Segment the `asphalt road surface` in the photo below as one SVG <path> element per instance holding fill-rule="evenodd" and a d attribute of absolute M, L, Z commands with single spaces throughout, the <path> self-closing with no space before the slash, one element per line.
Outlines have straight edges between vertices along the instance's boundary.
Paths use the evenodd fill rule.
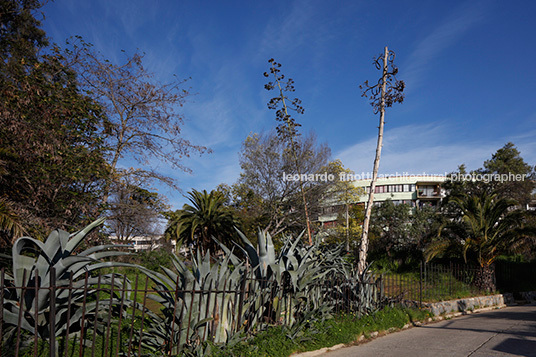
<path fill-rule="evenodd" d="M 324 357 L 375 356 L 373 357 L 388 356 L 404 357 L 409 356 L 432 356 L 436 357 L 447 356 L 469 356 L 473 357 L 494 356 L 536 356 L 536 306 L 530 305 L 508 307 L 503 309 L 468 315 L 417 327 L 383 336 L 358 346 L 347 347 L 323 354 Z"/>

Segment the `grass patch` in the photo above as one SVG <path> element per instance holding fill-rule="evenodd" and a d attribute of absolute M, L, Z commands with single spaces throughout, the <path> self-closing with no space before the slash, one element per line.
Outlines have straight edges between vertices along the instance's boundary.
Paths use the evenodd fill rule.
<path fill-rule="evenodd" d="M 126 276 L 131 285 L 130 290 L 126 290 L 126 286 L 122 289 L 114 288 L 114 293 L 120 297 L 123 294 L 133 300 L 136 296 L 136 302 L 142 304 L 154 313 L 159 314 L 162 307 L 162 305 L 151 299 L 145 296 L 148 294 L 157 294 L 156 288 L 156 284 L 150 279 L 144 273 L 133 268 L 123 267 L 117 267 L 102 269 L 102 274 L 107 274 L 114 273 Z M 103 300 L 109 299 L 110 285 L 103 285 L 99 298 Z M 118 279 L 123 283 L 123 276 Z"/>
<path fill-rule="evenodd" d="M 211 356 L 217 357 L 232 356 L 258 356 L 285 357 L 297 352 L 304 352 L 332 346 L 343 343 L 347 344 L 356 341 L 359 336 L 369 334 L 375 331 L 386 331 L 392 328 L 401 328 L 406 324 L 413 321 L 423 320 L 430 316 L 429 312 L 421 310 L 387 307 L 373 314 L 358 318 L 354 315 L 339 315 L 332 319 L 312 323 L 297 336 L 293 336 L 291 329 L 283 326 L 272 327 L 247 340 L 230 347 L 213 346 Z"/>

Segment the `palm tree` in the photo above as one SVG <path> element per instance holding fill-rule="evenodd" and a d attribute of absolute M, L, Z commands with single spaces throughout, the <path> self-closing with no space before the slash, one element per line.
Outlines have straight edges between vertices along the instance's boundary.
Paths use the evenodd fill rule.
<path fill-rule="evenodd" d="M 216 251 L 219 247 L 213 238 L 223 243 L 230 243 L 233 239 L 236 233 L 234 226 L 239 227 L 239 222 L 230 209 L 224 205 L 225 201 L 225 197 L 218 191 L 211 191 L 209 194 L 205 189 L 201 192 L 194 189 L 188 193 L 188 198 L 191 204 L 185 204 L 182 209 L 177 211 L 176 218 L 170 225 L 166 231 L 172 232 L 177 238 L 188 244 L 192 244 L 198 247 L 204 252 L 208 250 Z"/>
<path fill-rule="evenodd" d="M 499 198 L 494 194 L 483 193 L 479 195 L 468 195 L 454 198 L 452 201 L 458 210 L 458 216 L 440 229 L 438 239 L 428 247 L 425 253 L 427 261 L 449 249 L 460 249 L 465 261 L 475 261 L 480 266 L 480 270 L 475 280 L 475 286 L 488 291 L 495 291 L 493 264 L 500 255 L 514 252 L 522 247 L 530 236 L 534 234 L 535 228 L 526 224 L 526 212 L 519 210 L 514 210 L 515 201 Z"/>

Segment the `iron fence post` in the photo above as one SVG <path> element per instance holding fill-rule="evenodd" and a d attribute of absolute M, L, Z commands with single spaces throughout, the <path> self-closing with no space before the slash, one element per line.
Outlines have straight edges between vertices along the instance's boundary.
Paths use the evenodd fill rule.
<path fill-rule="evenodd" d="M 49 315 L 50 337 L 50 357 L 56 357 L 56 344 L 55 335 L 56 313 L 56 295 L 55 297 L 56 289 L 56 271 L 54 267 L 50 267 L 50 300 Z"/>
<path fill-rule="evenodd" d="M 0 309 L 0 355 L 3 355 L 2 346 L 1 340 L 2 342 L 3 340 L 3 327 L 2 329 L 3 323 L 3 316 L 4 296 L 5 276 L 5 269 L 3 266 L 0 271 L 0 306 L 3 306 Z"/>
<path fill-rule="evenodd" d="M 420 267 L 420 271 L 419 288 L 419 307 L 422 307 L 422 303 L 423 287 L 423 263 L 421 260 Z"/>

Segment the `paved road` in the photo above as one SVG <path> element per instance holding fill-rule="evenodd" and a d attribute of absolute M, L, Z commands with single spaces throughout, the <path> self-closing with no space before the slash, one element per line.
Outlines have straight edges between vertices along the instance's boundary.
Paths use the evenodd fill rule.
<path fill-rule="evenodd" d="M 325 357 L 344 357 L 357 356 L 361 357 L 372 356 L 376 357 L 385 356 L 403 357 L 408 356 L 432 356 L 436 357 L 447 356 L 469 356 L 473 357 L 496 356 L 536 356 L 536 306 L 525 305 L 509 307 L 503 309 L 463 316 L 390 334 L 358 346 L 347 347 L 324 354 Z"/>

